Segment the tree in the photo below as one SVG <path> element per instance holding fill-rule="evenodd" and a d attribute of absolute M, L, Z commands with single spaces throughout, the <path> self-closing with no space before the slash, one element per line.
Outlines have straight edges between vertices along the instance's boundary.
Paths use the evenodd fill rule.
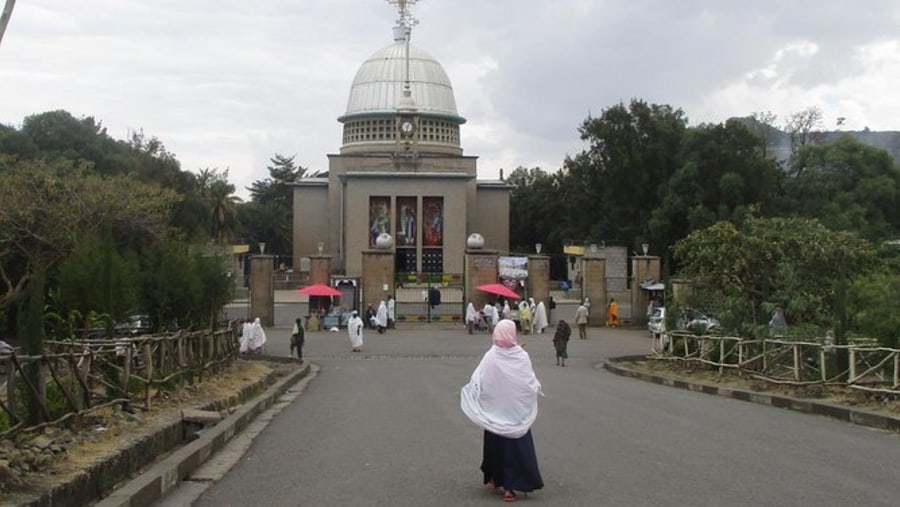
<path fill-rule="evenodd" d="M 758 138 L 738 120 L 730 120 L 724 124 L 699 126 L 686 130 L 680 156 L 681 164 L 665 185 L 662 201 L 658 207 L 652 210 L 649 226 L 651 242 L 661 245 L 670 245 L 695 230 L 704 228 L 722 220 L 740 224 L 751 210 L 765 210 L 770 215 L 774 210 L 782 173 L 772 161 L 765 158 L 758 149 Z"/>
<path fill-rule="evenodd" d="M 822 113 L 820 109 L 813 106 L 798 112 L 793 113 L 786 121 L 784 127 L 785 132 L 789 135 L 792 154 L 796 153 L 799 148 L 817 139 L 816 129 L 820 128 L 822 123 Z"/>
<path fill-rule="evenodd" d="M 742 225 L 720 222 L 710 227 L 693 232 L 675 245 L 674 252 L 682 267 L 680 274 L 691 281 L 696 288 L 691 293 L 703 298 L 706 305 L 716 305 L 715 311 L 727 327 L 747 333 L 756 332 L 755 326 L 764 324 L 775 307 L 783 308 L 789 322 L 834 327 L 839 341 L 843 339 L 847 327 L 841 325 L 849 319 L 843 296 L 852 277 L 865 275 L 877 266 L 874 246 L 851 232 L 834 232 L 815 220 L 796 218 L 767 218 L 749 217 Z"/>
<path fill-rule="evenodd" d="M 777 130 L 774 126 L 777 116 L 769 110 L 764 112 L 755 112 L 751 113 L 750 118 L 752 122 L 752 126 L 751 130 L 756 134 L 760 141 L 761 151 L 763 157 L 767 159 L 769 142 L 772 136 Z"/>
<path fill-rule="evenodd" d="M 42 159 L 17 161 L 7 156 L 0 156 L 0 276 L 3 286 L 0 295 L 0 310 L 22 300 L 32 280 L 40 280 L 42 284 L 75 249 L 81 238 L 90 237 L 108 229 L 115 238 L 133 238 L 162 237 L 168 232 L 167 213 L 173 198 L 171 193 L 158 187 L 145 185 L 127 177 L 104 177 L 90 173 L 87 164 L 60 159 L 49 161 Z M 22 336 L 29 350 L 42 350 L 42 336 Z M 45 294 L 42 290 L 28 292 L 29 297 L 39 297 L 42 309 Z"/>
<path fill-rule="evenodd" d="M 565 160 L 566 177 L 571 179 L 565 185 L 572 193 L 565 209 L 573 218 L 573 229 L 581 231 L 588 237 L 630 243 L 640 243 L 648 232 L 646 225 L 650 217 L 651 210 L 659 205 L 666 184 L 678 166 L 678 155 L 687 121 L 682 111 L 667 105 L 648 104 L 639 100 L 632 100 L 628 106 L 620 104 L 605 110 L 599 118 L 587 118 L 579 129 L 582 140 L 589 142 L 589 148 L 572 159 Z"/>
<path fill-rule="evenodd" d="M 210 210 L 211 220 L 211 234 L 214 240 L 219 243 L 226 243 L 230 241 L 235 230 L 237 213 L 236 207 L 240 200 L 234 193 L 236 187 L 228 182 L 228 170 L 221 172 L 215 169 L 204 169 L 199 172 L 197 179 L 200 193 Z"/>
<path fill-rule="evenodd" d="M 879 241 L 900 235 L 900 171 L 886 151 L 866 145 L 849 136 L 843 136 L 830 144 L 803 146 L 793 157 L 788 177 L 784 183 L 785 201 L 789 206 L 787 211 L 798 215 L 816 218 L 831 229 L 857 231 L 871 241 Z"/>

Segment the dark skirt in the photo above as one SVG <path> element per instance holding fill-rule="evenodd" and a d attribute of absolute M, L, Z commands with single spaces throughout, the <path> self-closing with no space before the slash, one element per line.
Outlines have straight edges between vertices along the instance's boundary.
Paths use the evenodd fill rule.
<path fill-rule="evenodd" d="M 524 436 L 517 439 L 506 438 L 484 430 L 483 462 L 480 467 L 484 474 L 484 483 L 487 484 L 493 481 L 494 486 L 501 487 L 508 491 L 530 492 L 542 488 L 543 483 L 539 470 L 531 431 L 529 430 Z"/>

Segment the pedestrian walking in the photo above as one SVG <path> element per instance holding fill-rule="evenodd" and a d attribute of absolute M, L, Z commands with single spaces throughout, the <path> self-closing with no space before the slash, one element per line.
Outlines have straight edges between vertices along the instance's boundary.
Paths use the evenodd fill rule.
<path fill-rule="evenodd" d="M 303 353 L 302 351 L 305 340 L 305 333 L 302 318 L 297 318 L 293 327 L 290 344 L 290 350 L 292 355 L 296 349 L 297 358 L 301 360 L 303 359 Z"/>
<path fill-rule="evenodd" d="M 537 397 L 541 393 L 541 385 L 534 373 L 528 353 L 517 343 L 515 322 L 509 320 L 500 320 L 493 333 L 493 345 L 485 354 L 474 371 L 469 382 L 461 389 L 461 409 L 471 421 L 484 429 L 483 440 L 483 455 L 481 467 L 484 483 L 493 488 L 503 488 L 504 500 L 510 502 L 518 499 L 517 492 L 526 493 L 543 488 L 543 482 L 539 470 L 531 429 L 538 412 Z"/>
<path fill-rule="evenodd" d="M 360 352 L 363 344 L 363 321 L 359 316 L 358 311 L 353 310 L 347 324 L 349 336 L 353 352 Z"/>
<path fill-rule="evenodd" d="M 395 305 L 396 303 L 394 299 L 391 295 L 387 295 L 387 329 L 395 329 L 395 323 L 396 319 L 395 312 Z"/>
<path fill-rule="evenodd" d="M 375 322 L 377 331 L 379 334 L 383 334 L 387 328 L 388 324 L 388 315 L 387 306 L 385 300 L 382 300 L 379 304 L 376 314 Z"/>
<path fill-rule="evenodd" d="M 575 317 L 574 321 L 578 328 L 579 332 L 579 338 L 583 340 L 587 339 L 586 330 L 588 319 L 588 308 L 583 302 L 576 310 Z"/>
<path fill-rule="evenodd" d="M 608 304 L 607 311 L 607 321 L 606 323 L 607 327 L 617 327 L 619 324 L 618 307 L 617 303 L 614 298 L 611 298 Z"/>
<path fill-rule="evenodd" d="M 565 361 L 567 358 L 567 346 L 571 333 L 570 326 L 563 320 L 561 318 L 557 325 L 556 331 L 553 338 L 553 343 L 556 353 L 556 365 L 564 367 L 565 365 Z"/>
<path fill-rule="evenodd" d="M 261 323 L 261 320 L 258 316 L 253 323 L 250 332 L 250 336 L 247 345 L 248 352 L 251 354 L 259 355 L 263 353 L 265 344 L 267 341 L 267 337 L 265 332 Z"/>
<path fill-rule="evenodd" d="M 474 305 L 471 301 L 467 304 L 465 316 L 465 321 L 468 333 L 469 335 L 473 334 L 474 329 L 476 326 L 478 319 L 478 314 L 475 309 Z"/>

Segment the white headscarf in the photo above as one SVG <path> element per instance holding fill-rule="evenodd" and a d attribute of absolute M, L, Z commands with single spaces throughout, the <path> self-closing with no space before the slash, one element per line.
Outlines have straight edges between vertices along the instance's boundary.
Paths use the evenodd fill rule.
<path fill-rule="evenodd" d="M 475 322 L 477 313 L 473 303 L 469 302 L 466 308 L 465 321 L 468 322 Z"/>
<path fill-rule="evenodd" d="M 376 313 L 376 322 L 378 326 L 382 327 L 386 327 L 388 323 L 388 315 L 386 303 L 383 299 L 380 303 Z"/>
<path fill-rule="evenodd" d="M 363 334 L 362 336 L 363 321 L 359 316 L 357 311 L 353 311 L 352 315 L 347 324 L 348 334 L 353 348 L 360 348 L 363 344 Z"/>
<path fill-rule="evenodd" d="M 533 321 L 533 325 L 535 332 L 542 333 L 544 329 L 549 326 L 546 309 L 543 300 L 537 304 L 534 314 Z"/>
<path fill-rule="evenodd" d="M 263 347 L 267 340 L 266 334 L 261 324 L 261 319 L 257 317 L 252 325 L 251 333 L 247 345 L 250 350 L 258 349 Z"/>
<path fill-rule="evenodd" d="M 494 345 L 487 351 L 474 371 L 468 384 L 461 389 L 461 408 L 471 421 L 488 431 L 509 438 L 520 438 L 526 434 L 535 420 L 538 412 L 537 395 L 542 393 L 540 383 L 534 374 L 529 355 L 516 342 L 516 324 L 509 320 L 501 320 L 494 331 L 493 340 Z"/>

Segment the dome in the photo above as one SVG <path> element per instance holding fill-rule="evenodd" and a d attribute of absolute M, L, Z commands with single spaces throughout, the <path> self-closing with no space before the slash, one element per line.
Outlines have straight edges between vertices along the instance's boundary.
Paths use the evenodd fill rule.
<path fill-rule="evenodd" d="M 360 67 L 352 83 L 346 112 L 338 119 L 343 122 L 354 117 L 376 114 L 394 114 L 402 104 L 406 63 L 405 59 L 406 43 L 401 39 L 392 44 L 372 54 Z M 415 109 L 419 114 L 446 118 L 461 124 L 466 120 L 458 115 L 451 83 L 441 64 L 425 51 L 409 44 L 409 74 L 411 94 Z"/>

